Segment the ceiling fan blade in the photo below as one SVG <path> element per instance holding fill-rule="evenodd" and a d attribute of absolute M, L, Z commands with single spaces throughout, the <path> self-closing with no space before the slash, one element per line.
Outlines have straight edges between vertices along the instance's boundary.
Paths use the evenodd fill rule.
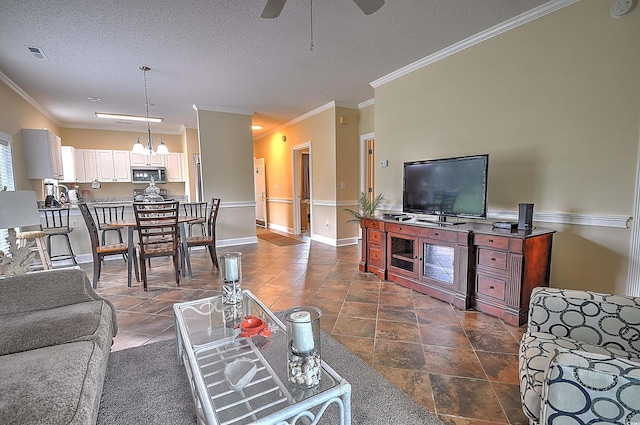
<path fill-rule="evenodd" d="M 280 14 L 287 0 L 267 0 L 266 4 L 260 18 L 271 19 L 277 18 Z"/>
<path fill-rule="evenodd" d="M 363 12 L 367 15 L 371 15 L 383 6 L 385 2 L 384 0 L 353 0 Z"/>

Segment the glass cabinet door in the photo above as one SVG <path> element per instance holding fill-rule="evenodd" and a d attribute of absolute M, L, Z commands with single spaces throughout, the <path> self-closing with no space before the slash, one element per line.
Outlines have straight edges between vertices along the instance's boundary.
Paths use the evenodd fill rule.
<path fill-rule="evenodd" d="M 415 239 L 411 238 L 406 238 L 391 236 L 390 239 L 390 246 L 389 248 L 391 252 L 390 259 L 390 266 L 412 273 L 415 273 L 415 252 L 416 246 Z"/>
<path fill-rule="evenodd" d="M 453 284 L 454 272 L 454 248 L 446 246 L 433 244 L 424 242 L 422 246 L 423 252 L 423 277 L 435 280 L 449 284 Z"/>

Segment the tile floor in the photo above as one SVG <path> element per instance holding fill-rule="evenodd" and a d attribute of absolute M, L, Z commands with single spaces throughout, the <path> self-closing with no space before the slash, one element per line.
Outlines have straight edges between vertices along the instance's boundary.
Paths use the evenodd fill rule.
<path fill-rule="evenodd" d="M 218 249 L 218 254 L 228 251 L 242 251 L 243 288 L 249 289 L 275 312 L 297 305 L 314 305 L 323 311 L 322 328 L 364 360 L 429 411 L 437 414 L 445 424 L 528 424 L 520 406 L 517 367 L 518 344 L 524 329 L 508 325 L 496 318 L 474 311 L 461 311 L 446 303 L 357 270 L 361 252 L 358 246 L 333 247 L 305 239 L 303 243 L 290 246 L 280 246 L 261 240 L 256 244 Z M 98 292 L 113 301 L 118 311 L 119 331 L 114 343 L 113 351 L 174 337 L 172 303 L 219 295 L 219 275 L 205 251 L 195 249 L 192 253 L 193 279 L 183 278 L 180 289 L 175 287 L 171 262 L 154 258 L 149 275 L 149 290 L 146 294 L 139 283 L 130 288 L 126 287 L 126 268 L 122 260 L 115 257 L 104 265 Z M 92 276 L 91 263 L 82 266 Z M 259 234 L 267 231 L 258 228 Z"/>

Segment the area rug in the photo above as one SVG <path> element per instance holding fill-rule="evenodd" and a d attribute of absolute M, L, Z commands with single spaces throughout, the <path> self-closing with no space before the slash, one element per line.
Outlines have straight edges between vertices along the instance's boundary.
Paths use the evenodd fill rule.
<path fill-rule="evenodd" d="M 139 425 L 143 424 L 168 425 L 195 424 L 196 420 L 194 404 L 190 391 L 185 369 L 177 363 L 175 342 L 170 340 L 110 353 L 97 424 L 102 425 Z M 323 331 L 321 340 L 323 356 L 327 363 L 352 385 L 351 408 L 351 420 L 354 425 L 426 424 L 443 424 L 438 418 L 425 410 L 354 354 Z M 318 424 L 331 425 L 339 423 L 336 413 L 328 409 Z"/>
<path fill-rule="evenodd" d="M 303 241 L 298 240 L 285 236 L 273 233 L 263 233 L 256 236 L 261 239 L 279 246 L 289 246 L 303 243 Z"/>

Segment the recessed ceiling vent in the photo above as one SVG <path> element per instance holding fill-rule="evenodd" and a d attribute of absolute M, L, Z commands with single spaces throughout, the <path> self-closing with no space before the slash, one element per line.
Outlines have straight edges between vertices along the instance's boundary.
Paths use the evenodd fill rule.
<path fill-rule="evenodd" d="M 28 46 L 29 51 L 30 51 L 35 58 L 42 60 L 48 60 L 48 58 L 42 49 L 42 48 L 37 47 L 33 46 Z"/>

